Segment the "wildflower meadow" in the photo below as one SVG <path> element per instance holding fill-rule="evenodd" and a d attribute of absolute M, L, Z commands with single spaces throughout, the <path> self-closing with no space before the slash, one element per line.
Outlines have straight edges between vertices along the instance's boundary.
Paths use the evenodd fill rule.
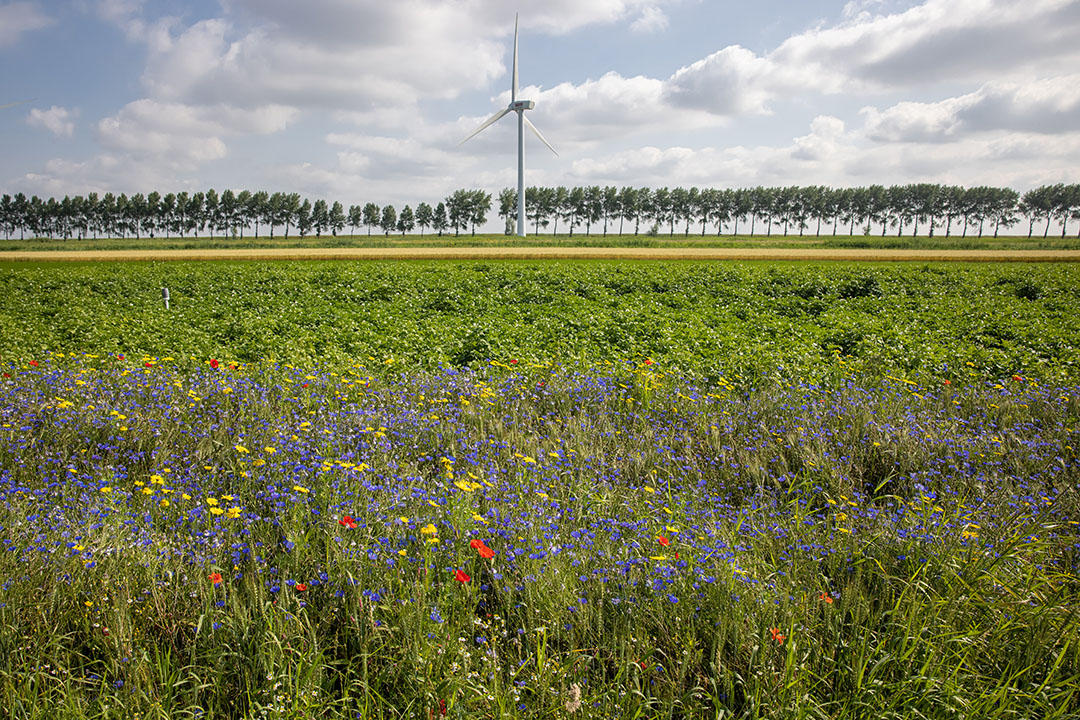
<path fill-rule="evenodd" d="M 608 351 L 567 358 L 512 353 L 419 363 L 374 353 L 255 359 L 228 353 L 103 351 L 41 331 L 51 349 L 4 350 L 0 391 L 0 703 L 15 718 L 919 718 L 1067 718 L 1079 715 L 1080 503 L 1077 496 L 1080 399 L 1065 303 L 1070 285 L 1031 269 L 1005 283 L 997 268 L 985 294 L 1004 289 L 1005 305 L 1048 317 L 1043 346 L 1027 334 L 945 363 L 951 326 L 925 326 L 941 342 L 903 350 L 918 362 L 868 362 L 869 332 L 845 350 L 818 342 L 832 331 L 808 325 L 790 367 L 738 374 L 692 362 L 692 354 Z M 785 267 L 777 280 L 746 269 L 761 287 L 823 287 L 802 300 L 821 302 L 821 317 L 849 279 Z M 985 326 L 1023 328 L 1030 316 L 994 314 L 993 301 L 973 300 Z M 160 342 L 167 332 L 130 321 L 103 317 L 118 335 Z M 30 293 L 21 337 L 33 337 L 36 299 Z M 647 283 L 649 270 L 599 271 Z M 785 346 L 774 336 L 764 355 L 779 358 Z M 683 282 L 697 284 L 705 271 L 693 269 Z M 873 284 L 891 287 L 888 269 Z"/>

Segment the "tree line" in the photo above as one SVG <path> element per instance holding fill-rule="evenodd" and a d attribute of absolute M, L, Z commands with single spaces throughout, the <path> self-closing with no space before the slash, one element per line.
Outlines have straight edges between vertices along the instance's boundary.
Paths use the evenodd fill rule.
<path fill-rule="evenodd" d="M 916 236 L 922 228 L 929 236 L 993 232 L 1026 220 L 1028 238 L 1040 227 L 1045 238 L 1053 222 L 1059 222 L 1063 238 L 1070 220 L 1080 220 L 1080 184 L 1044 185 L 1021 194 L 1009 188 L 910 184 L 845 188 L 818 186 L 763 187 L 732 189 L 601 187 L 530 187 L 526 189 L 526 219 L 535 235 L 545 230 L 573 235 L 576 230 L 642 234 L 708 233 L 738 235 L 808 233 L 870 234 L 872 226 Z M 392 233 L 472 231 L 485 224 L 492 209 L 492 194 L 479 190 L 457 190 L 433 206 L 425 202 L 397 211 L 393 205 L 355 204 L 346 209 L 340 202 L 303 199 L 298 193 L 209 190 L 202 192 L 85 195 L 43 199 L 20 194 L 0 196 L 0 228 L 9 240 L 12 235 L 51 238 L 196 236 L 203 234 L 242 237 L 246 231 L 306 235 L 340 234 L 348 226 L 354 235 L 358 228 Z M 509 234 L 517 219 L 517 191 L 509 188 L 498 193 L 498 214 Z"/>

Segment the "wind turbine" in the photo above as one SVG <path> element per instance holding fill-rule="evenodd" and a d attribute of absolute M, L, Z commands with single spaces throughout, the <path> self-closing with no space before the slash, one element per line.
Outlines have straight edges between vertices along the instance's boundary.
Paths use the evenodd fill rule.
<path fill-rule="evenodd" d="M 30 100 L 26 100 L 14 102 L 2 105 L 0 105 L 0 109 L 3 109 L 23 104 L 28 103 L 33 101 L 32 99 Z"/>
<path fill-rule="evenodd" d="M 558 154 L 529 119 L 525 115 L 525 111 L 535 108 L 535 102 L 531 100 L 518 100 L 518 18 L 516 14 L 515 19 L 515 28 L 511 104 L 491 117 L 473 133 L 460 142 L 463 144 L 511 112 L 516 112 L 518 121 L 518 179 L 517 202 L 517 234 L 522 237 L 526 236 L 525 213 L 524 160 L 524 127 L 528 126 L 544 144 L 557 156 Z"/>

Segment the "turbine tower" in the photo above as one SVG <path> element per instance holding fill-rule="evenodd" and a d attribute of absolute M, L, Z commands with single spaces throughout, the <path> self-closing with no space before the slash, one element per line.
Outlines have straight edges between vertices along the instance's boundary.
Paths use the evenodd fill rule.
<path fill-rule="evenodd" d="M 515 28 L 512 85 L 511 90 L 511 104 L 491 117 L 473 133 L 460 142 L 463 144 L 511 112 L 517 112 L 518 128 L 518 179 L 517 202 L 517 234 L 522 237 L 526 235 L 525 212 L 524 159 L 524 127 L 527 126 L 555 155 L 559 155 L 529 119 L 525 115 L 525 111 L 535 108 L 535 102 L 530 100 L 518 100 L 518 19 L 515 15 Z"/>

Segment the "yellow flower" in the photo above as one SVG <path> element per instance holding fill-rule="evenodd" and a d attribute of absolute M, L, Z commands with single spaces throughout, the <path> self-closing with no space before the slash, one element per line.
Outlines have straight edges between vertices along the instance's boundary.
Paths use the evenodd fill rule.
<path fill-rule="evenodd" d="M 427 535 L 433 535 L 437 534 L 437 530 L 434 524 L 429 524 L 422 528 L 420 532 Z"/>
<path fill-rule="evenodd" d="M 238 444 L 234 446 L 237 451 L 242 454 L 246 454 L 250 451 L 245 447 L 241 445 Z"/>
<path fill-rule="evenodd" d="M 406 517 L 402 516 L 398 518 L 400 522 L 407 525 L 411 521 Z"/>
<path fill-rule="evenodd" d="M 211 497 L 206 498 L 206 503 L 211 506 L 217 506 L 219 503 L 218 499 Z"/>
<path fill-rule="evenodd" d="M 311 491 L 307 488 L 302 486 L 297 485 L 293 485 L 293 490 L 300 493 L 308 493 Z"/>
<path fill-rule="evenodd" d="M 112 488 L 108 486 L 102 486 L 104 487 L 100 488 L 100 492 L 107 494 L 112 492 Z"/>
<path fill-rule="evenodd" d="M 219 507 L 212 507 L 210 511 L 213 515 L 222 515 L 225 511 Z"/>
<path fill-rule="evenodd" d="M 271 446 L 266 446 L 265 448 L 264 446 L 264 451 L 268 454 L 273 454 L 276 452 L 276 448 L 275 448 Z"/>

